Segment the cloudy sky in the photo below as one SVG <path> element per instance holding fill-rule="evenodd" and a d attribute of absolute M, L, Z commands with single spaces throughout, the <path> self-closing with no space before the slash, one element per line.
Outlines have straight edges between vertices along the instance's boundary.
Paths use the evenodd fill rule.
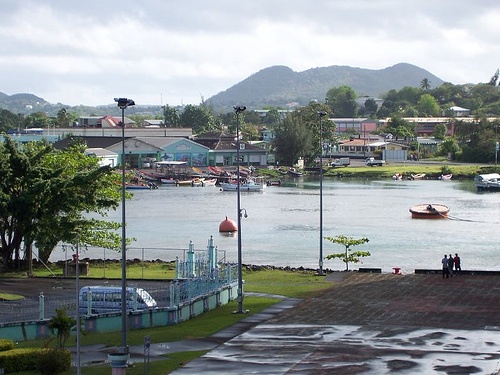
<path fill-rule="evenodd" d="M 402 62 L 411 63 L 427 70 L 444 80 L 455 84 L 487 82 L 500 66 L 500 0 L 313 0 L 255 0 L 249 1 L 209 0 L 120 0 L 1 0 L 0 45 L 0 91 L 9 94 L 27 92 L 39 96 L 52 103 L 95 105 L 112 103 L 115 96 L 131 97 L 139 104 L 199 104 L 202 97 L 206 99 L 228 88 L 264 68 L 275 65 L 285 65 L 298 72 L 312 68 L 336 65 L 380 69 Z"/>

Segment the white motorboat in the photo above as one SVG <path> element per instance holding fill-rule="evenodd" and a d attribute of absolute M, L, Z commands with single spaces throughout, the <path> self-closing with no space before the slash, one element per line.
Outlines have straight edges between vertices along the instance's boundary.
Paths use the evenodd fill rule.
<path fill-rule="evenodd" d="M 474 181 L 475 186 L 479 190 L 500 190 L 500 174 L 496 173 L 491 173 L 489 174 L 484 174 L 475 176 Z"/>
<path fill-rule="evenodd" d="M 267 185 L 263 182 L 256 182 L 256 181 L 252 179 L 248 179 L 240 184 L 240 191 L 243 192 L 250 191 L 254 192 L 263 191 Z M 225 182 L 220 184 L 221 190 L 224 191 L 237 191 L 238 187 L 238 185 L 237 181 L 228 181 L 230 182 Z"/>

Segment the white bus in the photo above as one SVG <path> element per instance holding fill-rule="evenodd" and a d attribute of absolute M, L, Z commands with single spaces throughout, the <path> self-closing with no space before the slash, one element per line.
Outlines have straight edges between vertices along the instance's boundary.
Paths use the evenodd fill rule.
<path fill-rule="evenodd" d="M 111 312 L 118 312 L 122 310 L 121 299 L 122 295 L 121 294 L 122 288 L 117 286 L 88 286 L 81 288 L 79 294 L 79 305 L 81 313 L 91 314 L 95 314 Z M 157 303 L 148 292 L 141 288 L 127 287 L 127 311 L 136 310 L 140 310 L 157 307 Z"/>

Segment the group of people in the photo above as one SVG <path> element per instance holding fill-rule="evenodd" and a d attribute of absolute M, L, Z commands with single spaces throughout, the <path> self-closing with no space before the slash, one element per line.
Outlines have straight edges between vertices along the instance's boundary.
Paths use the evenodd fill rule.
<path fill-rule="evenodd" d="M 446 254 L 445 254 L 442 260 L 442 276 L 443 278 L 447 278 L 452 277 L 454 272 L 458 274 L 459 275 L 461 275 L 461 262 L 460 258 L 456 252 L 454 257 L 450 253 L 448 257 Z"/>

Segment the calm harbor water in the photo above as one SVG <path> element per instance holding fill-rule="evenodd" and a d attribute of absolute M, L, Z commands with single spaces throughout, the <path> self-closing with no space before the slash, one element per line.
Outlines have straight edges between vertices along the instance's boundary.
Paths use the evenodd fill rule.
<path fill-rule="evenodd" d="M 350 265 L 351 270 L 360 267 L 377 267 L 388 273 L 395 267 L 401 267 L 406 274 L 417 268 L 440 268 L 442 255 L 458 252 L 462 259 L 464 269 L 500 270 L 499 251 L 500 233 L 498 229 L 500 213 L 500 193 L 477 193 L 472 181 L 369 181 L 325 179 L 323 185 L 323 236 L 343 235 L 369 238 L 369 243 L 353 248 L 370 251 L 372 255 L 358 264 Z M 195 188 L 162 186 L 157 190 L 138 190 L 133 192 L 134 198 L 126 203 L 127 221 L 127 236 L 137 238 L 131 246 L 135 248 L 146 248 L 145 259 L 173 260 L 171 253 L 160 249 L 167 248 L 186 249 L 192 240 L 197 251 L 205 249 L 209 238 L 213 235 L 217 248 L 226 251 L 228 260 L 237 261 L 237 238 L 220 234 L 217 229 L 226 216 L 236 222 L 236 192 L 222 192 L 216 187 Z M 315 178 L 287 179 L 281 187 L 269 187 L 262 193 L 241 193 L 241 206 L 248 212 L 248 218 L 242 218 L 242 241 L 243 263 L 252 264 L 317 268 L 319 259 L 319 180 Z M 408 209 L 413 205 L 423 203 L 440 203 L 450 207 L 450 216 L 456 220 L 424 220 L 412 219 Z M 323 254 L 342 252 L 344 247 L 324 240 Z M 342 270 L 346 266 L 339 260 L 324 261 L 324 268 Z M 90 250 L 82 256 L 102 258 L 103 253 Z M 121 221 L 121 210 L 109 214 L 111 220 Z M 120 255 L 107 250 L 106 257 L 119 259 Z M 54 252 L 52 260 L 65 258 L 60 252 Z M 142 257 L 135 249 L 128 257 Z"/>

